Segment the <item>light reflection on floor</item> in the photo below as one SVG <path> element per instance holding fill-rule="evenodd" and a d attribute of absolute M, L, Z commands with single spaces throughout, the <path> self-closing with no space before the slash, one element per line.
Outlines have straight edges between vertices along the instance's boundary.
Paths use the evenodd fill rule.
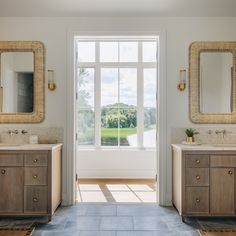
<path fill-rule="evenodd" d="M 91 180 L 80 180 L 78 184 L 78 188 L 77 201 L 80 202 L 106 202 L 129 203 L 156 203 L 156 192 L 155 181 L 148 180 L 146 184 L 145 181 L 141 181 L 137 180 L 128 181 L 125 184 L 123 179 L 121 182 L 123 183 L 119 183 L 119 180 L 113 181 L 115 180 L 105 180 L 101 181 Z"/>

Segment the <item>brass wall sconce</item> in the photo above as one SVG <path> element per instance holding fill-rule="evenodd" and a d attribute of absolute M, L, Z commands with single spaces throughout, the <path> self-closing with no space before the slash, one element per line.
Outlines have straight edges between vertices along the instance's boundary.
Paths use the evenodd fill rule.
<path fill-rule="evenodd" d="M 48 88 L 50 91 L 54 91 L 56 89 L 56 85 L 54 77 L 54 70 L 48 70 Z"/>
<path fill-rule="evenodd" d="M 186 87 L 186 69 L 181 69 L 180 72 L 179 79 L 179 83 L 177 85 L 177 89 L 180 91 L 184 91 Z"/>

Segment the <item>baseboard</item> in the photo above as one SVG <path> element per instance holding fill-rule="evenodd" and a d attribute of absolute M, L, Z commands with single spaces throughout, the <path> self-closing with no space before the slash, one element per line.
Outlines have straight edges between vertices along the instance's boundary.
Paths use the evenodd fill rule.
<path fill-rule="evenodd" d="M 155 170 L 79 170 L 78 177 L 81 178 L 108 178 L 117 179 L 115 178 L 124 179 L 151 179 L 155 178 L 156 175 Z"/>

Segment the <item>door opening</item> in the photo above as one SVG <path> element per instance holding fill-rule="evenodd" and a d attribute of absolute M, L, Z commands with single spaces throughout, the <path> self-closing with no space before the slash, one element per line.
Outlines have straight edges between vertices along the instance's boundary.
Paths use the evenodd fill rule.
<path fill-rule="evenodd" d="M 75 64 L 76 85 L 76 96 L 77 154 L 76 165 L 78 178 L 77 187 L 77 202 L 157 202 L 157 152 L 157 91 L 158 73 L 159 37 L 129 37 L 74 37 L 76 60 Z"/>

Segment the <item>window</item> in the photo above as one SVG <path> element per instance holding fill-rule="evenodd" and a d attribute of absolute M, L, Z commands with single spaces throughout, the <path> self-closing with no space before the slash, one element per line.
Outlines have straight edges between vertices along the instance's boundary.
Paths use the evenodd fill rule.
<path fill-rule="evenodd" d="M 156 98 L 157 64 L 156 58 L 158 41 L 157 38 L 103 38 L 85 39 L 75 38 L 77 59 L 76 63 L 77 77 L 77 110 L 78 144 L 79 148 L 88 147 L 107 147 L 118 148 L 122 147 L 143 148 L 141 147 L 154 148 L 156 145 Z"/>

